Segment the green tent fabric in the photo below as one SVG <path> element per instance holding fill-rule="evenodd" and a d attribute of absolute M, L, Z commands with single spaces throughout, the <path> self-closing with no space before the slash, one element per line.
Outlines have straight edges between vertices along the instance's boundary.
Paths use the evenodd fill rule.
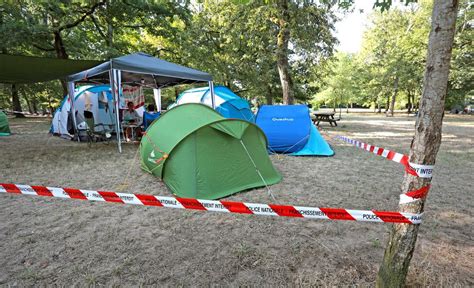
<path fill-rule="evenodd" d="M 274 168 L 267 153 L 267 140 L 263 132 L 254 124 L 237 119 L 226 119 L 209 107 L 201 104 L 190 103 L 178 106 L 167 112 L 152 124 L 148 129 L 140 144 L 141 163 L 142 169 L 162 179 L 173 193 L 181 197 L 204 199 L 218 199 L 248 189 L 278 183 L 282 177 Z"/>
<path fill-rule="evenodd" d="M 3 111 L 0 111 L 0 136 L 7 136 L 11 134 L 11 132 L 9 126 L 8 119 L 6 115 Z"/>
<path fill-rule="evenodd" d="M 95 66 L 101 63 L 100 61 L 84 60 L 77 60 L 37 57 L 0 54 L 0 83 L 14 84 L 15 83 L 31 83 L 49 81 L 62 78 L 65 79 L 68 75 L 76 73 Z"/>

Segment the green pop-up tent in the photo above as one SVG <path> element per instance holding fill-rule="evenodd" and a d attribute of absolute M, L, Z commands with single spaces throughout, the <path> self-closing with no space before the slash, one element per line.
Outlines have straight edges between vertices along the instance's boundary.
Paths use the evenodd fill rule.
<path fill-rule="evenodd" d="M 6 115 L 3 111 L 0 111 L 0 136 L 7 136 L 11 134 L 11 132 L 9 126 L 8 119 Z"/>
<path fill-rule="evenodd" d="M 201 104 L 184 104 L 171 109 L 152 124 L 148 129 L 140 144 L 141 163 L 142 169 L 162 179 L 173 193 L 181 197 L 205 199 L 218 199 L 243 190 L 274 184 L 281 180 L 281 176 L 274 168 L 267 154 L 267 141 L 263 132 L 255 125 L 246 121 L 235 119 L 226 119 L 209 107 Z"/>

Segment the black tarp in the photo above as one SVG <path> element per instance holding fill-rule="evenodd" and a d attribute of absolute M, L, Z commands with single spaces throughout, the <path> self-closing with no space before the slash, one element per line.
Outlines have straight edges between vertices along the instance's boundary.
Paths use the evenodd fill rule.
<path fill-rule="evenodd" d="M 75 60 L 26 56 L 11 55 L 5 54 L 0 54 L 0 83 L 5 83 L 9 84 L 18 83 L 31 83 L 48 81 L 58 79 L 66 80 L 67 76 L 98 65 L 103 61 L 83 60 Z"/>

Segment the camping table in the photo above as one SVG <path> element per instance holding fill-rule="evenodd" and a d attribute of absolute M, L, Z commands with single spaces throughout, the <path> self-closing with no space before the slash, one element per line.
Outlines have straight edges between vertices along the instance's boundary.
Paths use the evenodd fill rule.
<path fill-rule="evenodd" d="M 122 125 L 123 139 L 125 139 L 125 131 L 127 128 L 131 128 L 132 133 L 131 137 L 133 141 L 134 140 L 136 139 L 136 129 L 141 125 L 131 124 L 127 122 L 122 122 Z"/>
<path fill-rule="evenodd" d="M 329 122 L 332 127 L 332 125 L 333 123 L 336 127 L 337 125 L 337 121 L 340 119 L 335 119 L 334 117 L 335 113 L 333 112 L 314 112 L 315 119 L 314 119 L 313 123 L 318 126 L 321 121 L 324 122 Z"/>

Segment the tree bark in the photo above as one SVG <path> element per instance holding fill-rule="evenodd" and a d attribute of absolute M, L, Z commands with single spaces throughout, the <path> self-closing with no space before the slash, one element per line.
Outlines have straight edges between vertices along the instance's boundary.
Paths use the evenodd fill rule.
<path fill-rule="evenodd" d="M 12 108 L 14 112 L 15 117 L 18 118 L 24 118 L 25 116 L 22 112 L 22 106 L 21 108 L 20 98 L 16 84 L 12 84 L 11 86 L 12 104 Z"/>
<path fill-rule="evenodd" d="M 410 114 L 412 109 L 412 103 L 411 99 L 412 95 L 411 94 L 411 90 L 408 90 L 408 95 L 407 99 L 408 97 L 407 110 L 407 114 Z"/>
<path fill-rule="evenodd" d="M 267 92 L 265 96 L 266 100 L 266 104 L 268 105 L 272 105 L 273 103 L 273 99 L 272 90 L 270 86 L 268 84 L 267 86 Z"/>
<path fill-rule="evenodd" d="M 290 18 L 288 4 L 288 0 L 278 0 L 278 6 L 281 13 L 279 20 L 278 18 L 279 28 L 279 32 L 277 38 L 277 66 L 279 74 L 282 87 L 283 95 L 283 104 L 290 105 L 294 103 L 294 97 L 293 84 L 290 73 L 288 57 L 289 55 L 288 46 L 290 37 L 289 18 Z"/>
<path fill-rule="evenodd" d="M 454 36 L 458 1 L 435 0 L 432 15 L 432 24 L 429 41 L 422 96 L 415 131 L 415 135 L 412 141 L 409 157 L 411 163 L 434 165 L 441 141 L 441 130 L 444 113 L 444 106 L 448 80 L 450 62 Z M 419 225 L 401 224 L 394 224 L 376 280 L 377 287 L 403 287 L 415 246 Z M 429 185 L 431 178 L 419 178 L 405 172 L 402 188 L 402 194 Z M 424 209 L 425 199 L 420 200 L 399 206 L 400 212 L 422 213 Z"/>
<path fill-rule="evenodd" d="M 396 76 L 394 83 L 394 88 L 393 95 L 391 99 L 390 108 L 390 113 L 393 118 L 394 115 L 394 111 L 395 107 L 396 97 L 398 93 L 399 76 Z"/>
<path fill-rule="evenodd" d="M 37 115 L 38 113 L 38 101 L 36 97 L 33 97 L 31 102 L 33 110 L 33 113 Z"/>
<path fill-rule="evenodd" d="M 93 15 L 98 8 L 106 4 L 105 0 L 104 1 L 98 2 L 91 6 L 89 10 L 82 15 L 81 17 L 70 23 L 65 24 L 53 30 L 54 42 L 54 50 L 57 54 L 57 58 L 62 59 L 68 59 L 69 57 L 66 51 L 63 40 L 61 35 L 61 31 L 73 28 L 84 22 L 87 17 Z M 60 80 L 63 90 L 63 95 L 67 95 L 67 84 L 65 80 Z"/>
<path fill-rule="evenodd" d="M 27 97 L 26 93 L 21 93 L 23 94 L 23 98 L 24 98 L 27 104 L 28 110 L 30 114 L 33 114 L 33 111 L 31 103 L 28 96 Z"/>
<path fill-rule="evenodd" d="M 53 115 L 54 113 L 54 109 L 52 103 L 52 97 L 50 97 L 52 96 L 48 97 L 48 101 L 49 115 Z"/>
<path fill-rule="evenodd" d="M 106 15 L 107 15 L 106 19 L 107 27 L 107 31 L 106 44 L 109 49 L 108 54 L 109 52 L 109 57 L 112 58 L 113 49 L 114 43 L 113 39 L 114 37 L 114 29 L 112 19 L 112 18 L 108 16 L 111 15 L 110 9 L 111 5 L 110 0 L 106 0 L 105 2 L 106 10 Z"/>
<path fill-rule="evenodd" d="M 177 86 L 174 87 L 175 100 L 176 102 L 179 96 L 179 90 Z"/>
<path fill-rule="evenodd" d="M 61 36 L 61 31 L 58 30 L 53 32 L 54 36 L 54 48 L 57 55 L 57 58 L 62 59 L 68 59 L 68 55 L 65 49 L 65 48 L 62 37 Z M 67 88 L 67 84 L 65 80 L 60 80 L 63 90 L 63 95 L 67 95 L 68 91 Z"/>

